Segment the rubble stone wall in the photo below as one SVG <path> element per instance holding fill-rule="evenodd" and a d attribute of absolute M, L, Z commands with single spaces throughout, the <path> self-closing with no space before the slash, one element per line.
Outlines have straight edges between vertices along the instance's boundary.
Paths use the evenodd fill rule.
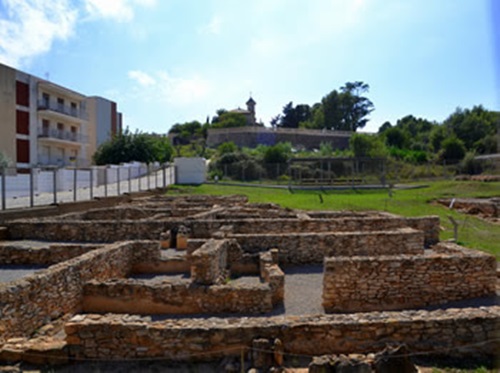
<path fill-rule="evenodd" d="M 500 305 L 490 307 L 428 311 L 378 312 L 355 314 L 313 316 L 223 318 L 197 319 L 170 319 L 157 322 L 149 322 L 139 317 L 123 315 L 78 315 L 65 325 L 69 353 L 76 358 L 122 359 L 127 358 L 159 358 L 190 361 L 211 360 L 225 356 L 239 356 L 242 352 L 247 352 L 255 338 L 279 339 L 283 342 L 285 353 L 312 355 L 347 353 L 366 353 L 381 350 L 389 343 L 405 343 L 410 351 L 461 356 L 484 354 L 496 355 L 500 347 L 499 339 Z"/>
<path fill-rule="evenodd" d="M 228 252 L 228 241 L 224 240 L 209 240 L 199 248 L 192 253 L 190 257 L 191 267 L 191 278 L 193 282 L 205 285 L 209 285 L 219 283 L 224 280 L 225 277 L 229 275 Z"/>
<path fill-rule="evenodd" d="M 90 281 L 84 286 L 83 311 L 103 313 L 109 312 L 145 315 L 156 314 L 212 314 L 229 313 L 258 314 L 270 312 L 273 307 L 273 294 L 269 284 L 259 282 L 248 284 L 234 284 L 232 280 L 225 284 L 207 286 L 203 285 L 192 286 L 190 281 L 147 283 L 130 279 L 121 279 L 108 281 Z"/>
<path fill-rule="evenodd" d="M 424 236 L 423 232 L 408 228 L 400 228 L 389 231 L 322 233 L 299 233 L 245 234 L 228 235 L 228 237 L 235 238 L 245 252 L 254 253 L 269 250 L 273 248 L 279 248 L 280 262 L 286 264 L 322 264 L 325 256 L 347 256 L 360 255 L 365 256 L 407 254 L 422 254 L 424 249 Z"/>
<path fill-rule="evenodd" d="M 38 247 L 34 248 L 13 244 L 9 244 L 0 246 L 0 264 L 19 264 L 26 265 L 30 264 L 41 265 L 52 265 L 78 256 L 100 247 L 96 246 L 80 245 L 76 244 L 48 244 L 44 247 Z"/>
<path fill-rule="evenodd" d="M 324 271 L 323 305 L 326 312 L 357 312 L 401 309 L 441 304 L 453 301 L 495 295 L 496 277 L 496 261 L 493 256 L 477 251 L 462 248 L 450 243 L 441 243 L 424 255 L 407 255 L 325 258 Z"/>
<path fill-rule="evenodd" d="M 8 228 L 11 239 L 34 239 L 50 241 L 83 242 L 114 242 L 122 240 L 158 240 L 161 233 L 183 225 L 190 229 L 192 233 L 192 238 L 209 238 L 223 226 L 232 226 L 234 234 L 254 234 L 272 232 L 288 233 L 307 232 L 351 232 L 382 231 L 408 227 L 423 231 L 425 245 L 436 244 L 439 240 L 439 217 L 435 216 L 412 218 L 374 216 L 376 217 L 350 217 L 335 219 L 260 219 L 196 220 L 173 219 L 153 220 L 147 222 L 129 221 L 110 221 L 24 220 L 8 222 L 4 224 Z"/>
<path fill-rule="evenodd" d="M 105 279 L 125 276 L 131 268 L 135 260 L 143 259 L 149 255 L 157 255 L 157 242 L 124 242 L 95 250 L 52 266 L 44 270 L 16 281 L 0 284 L 0 339 L 5 338 L 28 336 L 38 328 L 52 319 L 58 318 L 64 314 L 78 312 L 83 308 L 81 303 L 84 283 L 92 279 Z"/>

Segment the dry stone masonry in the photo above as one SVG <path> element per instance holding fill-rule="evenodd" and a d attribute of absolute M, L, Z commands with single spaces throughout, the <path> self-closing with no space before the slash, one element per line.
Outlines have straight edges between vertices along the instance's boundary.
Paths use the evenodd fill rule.
<path fill-rule="evenodd" d="M 210 360 L 230 356 L 251 356 L 264 365 L 267 358 L 252 353 L 252 347 L 268 345 L 275 349 L 273 361 L 286 359 L 286 354 L 323 355 L 374 352 L 394 343 L 407 345 L 409 351 L 462 356 L 484 354 L 493 356 L 499 349 L 500 307 L 494 303 L 497 282 L 495 258 L 487 254 L 439 240 L 439 218 L 435 216 L 408 218 L 377 212 L 328 211 L 314 212 L 284 209 L 272 204 L 249 204 L 243 196 L 171 196 L 151 195 L 117 200 L 117 206 L 91 209 L 59 209 L 59 215 L 23 219 L 19 212 L 14 220 L 2 221 L 11 240 L 0 243 L 0 265 L 6 268 L 13 265 L 43 265 L 49 267 L 17 280 L 0 283 L 0 360 L 34 359 L 44 363 L 52 354 L 65 361 L 96 358 L 106 360 L 148 358 L 175 360 Z M 323 267 L 322 302 L 324 311 L 319 314 L 287 314 L 287 270 L 291 268 Z M 41 343 L 36 354 L 33 348 L 42 332 L 51 330 L 54 340 Z M 451 307 L 448 302 L 472 301 L 469 306 Z M 300 302 L 309 303 L 310 294 L 297 293 Z"/>

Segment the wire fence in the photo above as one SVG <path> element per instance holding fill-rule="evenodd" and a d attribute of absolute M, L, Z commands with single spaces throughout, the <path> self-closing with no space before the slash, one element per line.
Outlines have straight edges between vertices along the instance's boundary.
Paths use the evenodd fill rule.
<path fill-rule="evenodd" d="M 500 178 L 500 158 L 494 159 L 475 160 L 469 164 L 458 161 L 452 161 L 430 162 L 418 165 L 381 158 L 301 158 L 279 163 L 268 163 L 251 160 L 238 161 L 225 164 L 216 163 L 210 165 L 209 176 L 212 180 L 298 185 L 325 186 L 347 186 L 378 185 L 387 186 L 402 183 L 430 180 L 442 180 L 451 179 L 459 175 L 496 175 Z"/>

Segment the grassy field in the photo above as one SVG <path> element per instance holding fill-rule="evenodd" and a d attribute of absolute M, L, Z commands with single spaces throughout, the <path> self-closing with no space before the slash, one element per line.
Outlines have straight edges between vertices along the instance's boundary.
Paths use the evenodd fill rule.
<path fill-rule="evenodd" d="M 284 207 L 307 210 L 368 210 L 385 211 L 407 216 L 439 215 L 442 227 L 441 240 L 453 238 L 453 228 L 448 218 L 450 216 L 460 223 L 458 234 L 459 243 L 465 246 L 485 251 L 494 254 L 500 261 L 500 225 L 486 222 L 478 218 L 457 212 L 431 202 L 439 198 L 463 197 L 500 197 L 500 182 L 491 183 L 464 181 L 442 181 L 429 183 L 420 188 L 388 191 L 384 190 L 356 191 L 294 191 L 293 193 L 286 189 L 277 189 L 257 187 L 228 186 L 209 184 L 197 186 L 172 186 L 169 193 L 207 194 L 216 195 L 242 194 L 248 196 L 250 202 L 270 202 L 278 204 Z"/>

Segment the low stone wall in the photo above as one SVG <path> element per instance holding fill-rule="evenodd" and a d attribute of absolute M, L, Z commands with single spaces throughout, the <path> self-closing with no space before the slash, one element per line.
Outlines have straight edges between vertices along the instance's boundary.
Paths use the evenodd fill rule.
<path fill-rule="evenodd" d="M 113 242 L 123 240 L 158 240 L 161 233 L 183 225 L 190 229 L 193 233 L 192 238 L 209 238 L 223 226 L 231 226 L 234 234 L 254 234 L 272 232 L 290 233 L 307 232 L 330 232 L 381 231 L 409 227 L 424 231 L 425 246 L 439 242 L 439 217 L 433 216 L 418 218 L 388 217 L 376 216 L 374 217 L 350 217 L 335 219 L 240 219 L 214 220 L 189 220 L 175 218 L 162 220 L 152 220 L 147 222 L 129 221 L 99 221 L 23 220 L 4 223 L 8 228 L 11 239 L 33 239 L 49 241 L 84 242 Z"/>
<path fill-rule="evenodd" d="M 268 250 L 274 248 L 279 248 L 280 263 L 287 264 L 322 264 L 325 256 L 352 256 L 357 255 L 364 256 L 410 254 L 414 255 L 423 253 L 424 247 L 424 233 L 407 227 L 388 231 L 352 232 L 326 233 L 298 233 L 248 234 L 229 234 L 228 237 L 236 239 L 245 252 L 254 253 Z"/>
<path fill-rule="evenodd" d="M 191 269 L 191 280 L 195 283 L 206 285 L 209 285 L 219 283 L 229 276 L 229 271 L 230 267 L 228 255 L 229 256 L 228 252 L 233 246 L 236 250 L 235 241 L 225 240 L 212 240 L 214 239 L 208 241 L 190 255 Z"/>
<path fill-rule="evenodd" d="M 270 312 L 273 307 L 273 293 L 269 284 L 256 281 L 248 283 L 231 280 L 224 284 L 206 286 L 202 285 L 193 285 L 189 280 L 169 282 L 147 282 L 129 279 L 121 279 L 103 282 L 97 281 L 90 281 L 84 286 L 83 311 L 88 312 L 107 313 L 107 312 L 145 315 L 158 314 L 216 314 L 225 313 L 258 314 Z"/>
<path fill-rule="evenodd" d="M 52 265 L 78 256 L 100 247 L 96 245 L 60 244 L 48 244 L 45 246 L 41 246 L 31 247 L 25 244 L 8 243 L 0 245 L 0 264 L 19 264 L 26 265 L 30 264 L 39 265 Z"/>
<path fill-rule="evenodd" d="M 326 312 L 356 312 L 413 308 L 446 303 L 452 301 L 495 295 L 496 287 L 496 261 L 493 256 L 477 251 L 462 248 L 450 243 L 440 243 L 424 255 L 416 256 L 411 255 L 325 258 L 324 273 L 323 306 Z"/>
<path fill-rule="evenodd" d="M 83 308 L 81 303 L 84 283 L 92 279 L 106 279 L 114 277 L 124 277 L 130 270 L 135 260 L 146 258 L 149 253 L 155 253 L 154 249 L 158 243 L 146 242 L 124 242 L 93 251 L 55 265 L 43 271 L 13 282 L 0 284 L 0 340 L 15 337 L 28 336 L 41 326 L 49 321 L 65 314 L 78 312 Z"/>
<path fill-rule="evenodd" d="M 405 343 L 411 352 L 422 352 L 453 356 L 473 356 L 488 354 L 494 356 L 500 349 L 499 339 L 500 305 L 470 309 L 455 309 L 430 311 L 376 312 L 361 314 L 328 315 L 312 317 L 261 317 L 190 319 L 172 319 L 156 322 L 149 322 L 142 318 L 125 315 L 78 315 L 65 325 L 66 338 L 71 356 L 77 358 L 123 359 L 130 358 L 156 358 L 191 361 L 213 360 L 225 356 L 239 356 L 242 351 L 247 352 L 255 338 L 279 338 L 283 343 L 285 353 L 315 356 L 326 354 L 351 353 L 366 353 L 380 350 L 390 343 Z"/>

